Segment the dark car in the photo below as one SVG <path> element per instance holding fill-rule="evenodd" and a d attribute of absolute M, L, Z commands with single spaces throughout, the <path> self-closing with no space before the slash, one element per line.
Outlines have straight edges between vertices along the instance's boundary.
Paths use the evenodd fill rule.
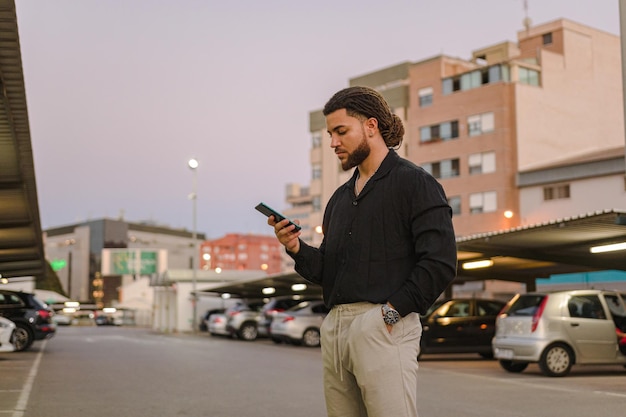
<path fill-rule="evenodd" d="M 497 316 L 507 303 L 493 299 L 467 298 L 457 298 L 436 302 L 425 315 L 421 316 L 423 331 L 421 341 L 421 354 L 428 353 L 477 353 L 486 358 L 493 358 L 493 353 L 491 343 L 495 333 L 495 324 Z"/>
<path fill-rule="evenodd" d="M 281 297 L 275 297 L 270 299 L 262 308 L 258 324 L 258 335 L 262 337 L 269 337 L 272 320 L 277 313 L 281 313 L 295 306 L 304 301 L 309 301 L 320 300 L 320 298 L 304 298 L 300 296 L 285 296 Z"/>
<path fill-rule="evenodd" d="M 15 333 L 15 351 L 23 351 L 29 348 L 34 341 L 52 337 L 56 331 L 56 324 L 51 320 L 54 313 L 46 304 L 36 298 L 34 294 L 26 292 L 6 290 L 2 289 L 0 292 L 0 316 L 4 317 L 14 322 L 16 326 Z"/>

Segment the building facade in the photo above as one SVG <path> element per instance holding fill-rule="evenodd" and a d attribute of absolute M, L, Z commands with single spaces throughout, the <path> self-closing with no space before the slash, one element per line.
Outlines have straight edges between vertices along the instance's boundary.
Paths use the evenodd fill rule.
<path fill-rule="evenodd" d="M 237 234 L 233 233 L 214 240 L 203 241 L 200 247 L 200 269 L 207 270 L 262 270 L 269 274 L 282 272 L 282 247 L 274 235 L 267 235 Z"/>
<path fill-rule="evenodd" d="M 147 278 L 169 269 L 190 269 L 197 255 L 200 243 L 205 240 L 205 234 L 198 234 L 194 241 L 192 232 L 188 231 L 141 223 L 132 223 L 117 219 L 100 219 L 49 229 L 43 232 L 44 249 L 46 258 L 55 269 L 64 290 L 70 299 L 105 306 L 111 306 L 121 301 L 120 288 L 142 278 Z"/>

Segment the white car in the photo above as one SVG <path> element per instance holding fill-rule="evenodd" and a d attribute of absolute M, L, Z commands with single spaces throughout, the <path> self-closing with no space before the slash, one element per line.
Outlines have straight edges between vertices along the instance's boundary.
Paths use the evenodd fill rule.
<path fill-rule="evenodd" d="M 11 352 L 15 350 L 15 347 L 13 343 L 14 339 L 14 335 L 16 326 L 13 322 L 3 317 L 0 317 L 0 352 Z"/>

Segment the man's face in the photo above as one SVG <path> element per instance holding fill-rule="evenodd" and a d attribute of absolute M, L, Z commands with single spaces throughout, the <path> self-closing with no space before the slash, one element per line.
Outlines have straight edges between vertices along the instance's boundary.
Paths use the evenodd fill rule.
<path fill-rule="evenodd" d="M 326 116 L 326 120 L 327 130 L 331 138 L 331 146 L 334 150 L 341 163 L 344 170 L 348 170 L 358 165 L 366 159 L 370 153 L 370 147 L 367 141 L 366 134 L 363 121 L 358 118 L 348 115 L 345 109 L 340 109 Z"/>

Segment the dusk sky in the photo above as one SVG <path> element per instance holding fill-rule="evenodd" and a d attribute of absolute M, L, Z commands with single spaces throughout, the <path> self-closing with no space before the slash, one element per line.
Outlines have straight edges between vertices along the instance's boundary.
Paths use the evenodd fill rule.
<path fill-rule="evenodd" d="M 192 229 L 192 204 L 188 197 L 192 190 L 193 175 L 186 162 L 192 157 L 198 158 L 198 231 L 214 239 L 229 233 L 271 233 L 264 217 L 253 209 L 261 200 L 277 209 L 285 209 L 285 184 L 310 181 L 308 112 L 320 109 L 335 91 L 348 86 L 348 79 L 407 61 L 416 62 L 441 54 L 469 59 L 472 51 L 507 40 L 515 42 L 524 18 L 524 0 L 316 0 L 249 0 L 227 1 L 199 0 L 17 0 L 17 12 L 41 219 L 43 230 L 92 219 L 124 217 L 129 222 L 147 221 L 174 228 Z M 564 18 L 619 35 L 618 0 L 528 0 L 528 14 L 534 25 Z"/>

